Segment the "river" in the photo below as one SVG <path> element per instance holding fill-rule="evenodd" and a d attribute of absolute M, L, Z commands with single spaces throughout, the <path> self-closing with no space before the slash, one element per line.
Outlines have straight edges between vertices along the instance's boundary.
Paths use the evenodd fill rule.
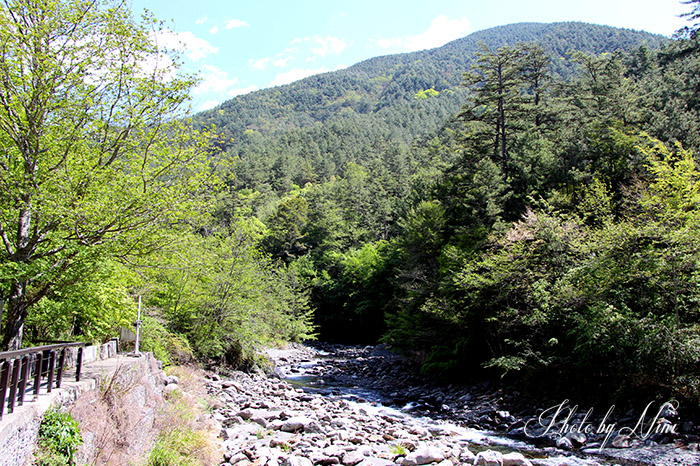
<path fill-rule="evenodd" d="M 473 451 L 494 450 L 504 453 L 519 452 L 531 460 L 533 464 L 548 465 L 650 465 L 700 465 L 700 455 L 686 448 L 676 448 L 666 445 L 647 445 L 643 448 L 614 449 L 601 447 L 597 444 L 564 450 L 550 446 L 542 446 L 543 442 L 537 439 L 518 438 L 487 429 L 465 427 L 464 417 L 455 414 L 456 410 L 447 404 L 456 404 L 455 400 L 464 399 L 446 395 L 434 397 L 445 403 L 431 406 L 416 400 L 403 402 L 407 397 L 402 394 L 410 390 L 409 386 L 396 386 L 387 391 L 387 385 L 391 386 L 391 379 L 382 383 L 377 380 L 387 376 L 367 376 L 367 366 L 378 362 L 371 362 L 372 354 L 378 354 L 381 363 L 378 368 L 394 367 L 398 364 L 389 353 L 371 347 L 359 349 L 352 347 L 326 346 L 321 349 L 307 347 L 299 354 L 273 357 L 277 365 L 276 372 L 284 380 L 306 392 L 336 400 L 343 400 L 355 408 L 376 417 L 387 416 L 401 419 L 408 425 L 414 424 L 429 431 L 439 429 L 448 432 L 456 441 L 468 444 Z M 513 424 L 519 423 L 506 411 L 498 411 L 496 417 L 510 418 Z"/>

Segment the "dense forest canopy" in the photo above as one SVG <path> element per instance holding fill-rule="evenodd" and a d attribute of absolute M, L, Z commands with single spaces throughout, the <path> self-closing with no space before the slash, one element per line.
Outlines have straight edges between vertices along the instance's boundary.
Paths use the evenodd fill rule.
<path fill-rule="evenodd" d="M 171 68 L 143 72 L 144 57 L 173 52 L 156 48 L 148 37 L 161 26 L 154 20 L 135 21 L 121 3 L 15 0 L 3 7 L 0 29 L 7 50 L 0 58 L 0 157 L 1 321 L 4 347 L 53 339 L 102 340 L 133 320 L 135 295 L 145 297 L 145 346 L 167 361 L 194 357 L 237 365 L 252 364 L 259 345 L 314 338 L 356 343 L 384 342 L 421 362 L 425 372 L 452 380 L 466 377 L 500 378 L 530 389 L 570 389 L 576 381 L 592 398 L 660 393 L 700 401 L 700 179 L 697 162 L 700 145 L 700 40 L 694 25 L 669 39 L 645 33 L 580 23 L 516 24 L 482 31 L 435 49 L 371 59 L 344 70 L 241 96 L 187 120 L 183 105 L 195 81 Z M 688 17 L 697 20 L 696 1 Z"/>

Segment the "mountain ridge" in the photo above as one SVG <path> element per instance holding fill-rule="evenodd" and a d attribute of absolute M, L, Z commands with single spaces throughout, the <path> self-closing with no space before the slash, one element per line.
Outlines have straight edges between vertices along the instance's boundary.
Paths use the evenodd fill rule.
<path fill-rule="evenodd" d="M 656 48 L 666 41 L 665 37 L 645 32 L 577 22 L 519 23 L 481 30 L 433 49 L 370 58 L 344 69 L 310 76 L 286 85 L 261 90 L 226 101 L 216 108 L 195 115 L 195 124 L 215 126 L 228 142 L 223 147 L 230 156 L 240 159 L 235 169 L 239 186 L 266 190 L 278 180 L 272 176 L 265 180 L 251 178 L 245 172 L 269 170 L 286 157 L 301 158 L 310 164 L 304 170 L 314 176 L 302 176 L 299 167 L 290 167 L 289 181 L 299 185 L 343 173 L 343 169 L 349 161 L 361 163 L 379 147 L 397 150 L 435 131 L 460 110 L 467 97 L 467 90 L 460 85 L 482 43 L 492 49 L 527 42 L 539 43 L 551 56 L 553 74 L 565 77 L 573 72 L 573 65 L 568 59 L 574 50 L 596 55 L 602 53 L 641 47 Z M 275 190 L 290 188 L 290 183 L 284 183 Z M 328 139 L 337 139 L 338 143 L 327 143 Z"/>

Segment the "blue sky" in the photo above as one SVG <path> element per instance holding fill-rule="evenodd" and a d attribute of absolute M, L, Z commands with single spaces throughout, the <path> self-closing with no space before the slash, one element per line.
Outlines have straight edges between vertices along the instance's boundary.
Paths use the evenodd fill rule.
<path fill-rule="evenodd" d="M 289 83 L 310 75 L 344 68 L 371 57 L 432 48 L 482 29 L 517 22 L 581 21 L 647 31 L 668 36 L 687 23 L 677 15 L 690 9 L 676 0 L 478 0 L 440 0 L 432 2 L 407 0 L 291 0 L 281 1 L 259 0 L 174 0 L 132 0 L 132 10 L 137 15 L 147 8 L 159 19 L 165 20 L 174 33 L 165 40 L 181 50 L 186 71 L 198 73 L 202 82 L 192 92 L 192 104 L 195 111 L 211 108 L 238 95 L 256 90 Z"/>

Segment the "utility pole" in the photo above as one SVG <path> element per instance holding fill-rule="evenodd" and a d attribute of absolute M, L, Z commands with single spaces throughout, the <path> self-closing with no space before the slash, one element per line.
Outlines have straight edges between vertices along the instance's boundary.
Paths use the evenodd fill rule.
<path fill-rule="evenodd" d="M 134 352 L 136 356 L 140 355 L 139 347 L 140 343 L 140 338 L 141 318 L 141 314 L 142 298 L 139 294 L 138 306 L 137 319 L 135 323 L 136 327 L 136 335 L 135 348 Z"/>

